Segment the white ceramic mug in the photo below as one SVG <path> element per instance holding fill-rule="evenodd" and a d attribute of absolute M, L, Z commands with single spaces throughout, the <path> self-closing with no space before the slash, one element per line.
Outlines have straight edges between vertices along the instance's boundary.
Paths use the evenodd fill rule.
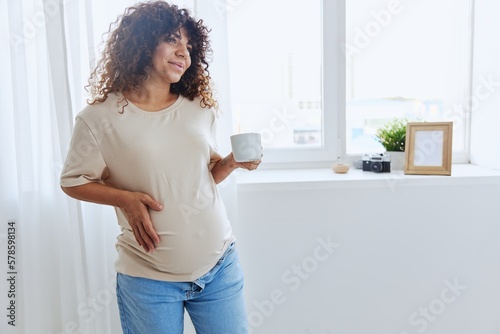
<path fill-rule="evenodd" d="M 233 155 L 236 162 L 246 162 L 260 160 L 262 156 L 261 135 L 260 133 L 243 133 L 230 136 Z"/>

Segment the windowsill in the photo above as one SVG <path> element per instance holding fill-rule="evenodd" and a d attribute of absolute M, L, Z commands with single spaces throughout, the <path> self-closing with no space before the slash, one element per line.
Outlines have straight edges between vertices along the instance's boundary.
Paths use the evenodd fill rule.
<path fill-rule="evenodd" d="M 397 187 L 420 186 L 465 185 L 481 185 L 500 184 L 500 171 L 468 164 L 457 164 L 452 166 L 452 176 L 422 175 L 405 175 L 403 171 L 394 171 L 390 173 L 382 173 L 364 172 L 358 169 L 352 168 L 345 174 L 336 174 L 329 168 L 307 169 L 269 170 L 258 170 L 250 172 L 242 171 L 236 175 L 236 183 L 239 191 L 256 190 L 278 190 L 315 188 L 314 189 L 357 187 L 388 187 L 392 189 Z"/>

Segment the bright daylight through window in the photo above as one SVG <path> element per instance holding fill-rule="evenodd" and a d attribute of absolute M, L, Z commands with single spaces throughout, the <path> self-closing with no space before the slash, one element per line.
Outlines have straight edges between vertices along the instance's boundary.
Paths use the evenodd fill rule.
<path fill-rule="evenodd" d="M 349 155 L 384 152 L 383 147 L 373 138 L 377 129 L 395 118 L 425 121 L 454 121 L 453 148 L 455 152 L 467 151 L 466 136 L 468 125 L 469 105 L 473 99 L 469 92 L 470 62 L 471 0 L 345 0 L 346 13 L 345 42 L 334 47 L 345 52 L 346 80 L 339 85 L 345 84 L 345 107 L 325 106 L 325 98 L 322 94 L 322 81 L 336 75 L 322 72 L 329 62 L 336 62 L 335 56 L 326 57 L 322 64 L 323 36 L 327 42 L 334 32 L 324 31 L 321 22 L 332 22 L 338 19 L 335 13 L 322 13 L 322 1 L 274 0 L 238 1 L 238 6 L 228 6 L 228 30 L 229 42 L 232 110 L 234 117 L 236 132 L 262 132 L 264 146 L 275 148 L 318 148 L 325 144 L 322 140 L 338 123 L 324 125 L 324 116 L 332 112 L 337 120 L 345 112 L 345 152 Z M 344 54 L 340 51 L 334 55 Z"/>
<path fill-rule="evenodd" d="M 469 74 L 469 34 L 470 0 L 348 0 L 346 4 L 346 147 L 347 154 L 360 154 L 368 152 L 384 151 L 383 147 L 373 138 L 377 129 L 394 118 L 424 121 L 453 121 L 453 150 L 462 151 L 466 149 L 466 133 L 468 106 L 472 98 L 467 91 Z"/>
<path fill-rule="evenodd" d="M 232 106 L 236 132 L 261 132 L 264 147 L 282 148 L 289 147 L 316 147 L 322 145 L 322 103 L 321 88 L 322 72 L 321 55 L 322 49 L 321 40 L 322 36 L 320 0 L 306 2 L 295 0 L 253 0 L 243 1 L 234 7 L 228 6 L 228 25 Z"/>

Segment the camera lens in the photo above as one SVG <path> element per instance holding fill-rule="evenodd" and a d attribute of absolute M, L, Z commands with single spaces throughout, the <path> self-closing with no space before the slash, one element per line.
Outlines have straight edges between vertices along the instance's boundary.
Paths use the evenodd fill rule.
<path fill-rule="evenodd" d="M 372 171 L 377 173 L 382 171 L 382 163 L 380 162 L 372 162 L 371 169 Z"/>

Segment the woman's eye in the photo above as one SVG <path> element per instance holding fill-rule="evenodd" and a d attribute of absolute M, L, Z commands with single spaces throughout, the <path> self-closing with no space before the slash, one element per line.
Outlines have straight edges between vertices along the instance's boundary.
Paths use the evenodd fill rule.
<path fill-rule="evenodd" d="M 176 39 L 175 38 L 170 36 L 167 36 L 163 38 L 164 42 L 166 42 L 170 44 L 174 44 L 176 43 Z"/>

